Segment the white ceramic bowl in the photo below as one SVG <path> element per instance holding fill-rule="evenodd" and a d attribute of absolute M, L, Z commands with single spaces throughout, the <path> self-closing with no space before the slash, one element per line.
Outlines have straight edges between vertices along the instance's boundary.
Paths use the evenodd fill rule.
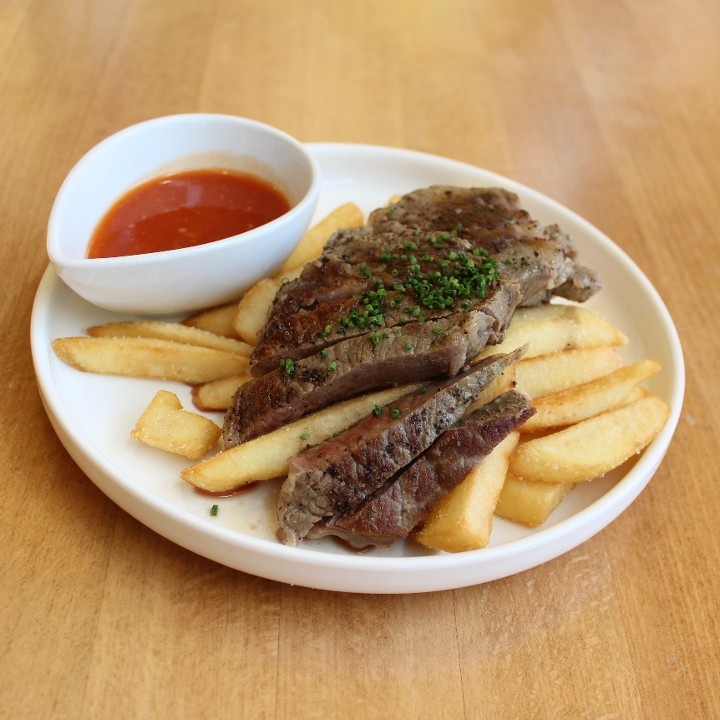
<path fill-rule="evenodd" d="M 318 200 L 320 180 L 317 162 L 301 143 L 279 130 L 251 119 L 211 114 L 183 114 L 148 120 L 120 131 L 95 146 L 73 168 L 61 186 L 49 218 L 47 248 L 49 257 L 60 278 L 84 299 L 106 309 L 127 314 L 166 315 L 185 313 L 229 301 L 262 277 L 271 274 L 291 252 L 310 224 Z M 107 210 L 131 188 L 154 177 L 170 173 L 203 168 L 222 168 L 251 173 L 272 183 L 289 198 L 292 209 L 272 222 L 227 239 L 188 248 L 124 257 L 87 259 L 86 252 L 92 233 Z"/>

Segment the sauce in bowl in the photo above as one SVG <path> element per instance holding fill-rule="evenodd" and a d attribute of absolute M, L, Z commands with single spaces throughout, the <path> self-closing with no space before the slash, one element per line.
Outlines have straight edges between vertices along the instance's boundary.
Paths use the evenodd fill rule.
<path fill-rule="evenodd" d="M 124 195 L 110 208 L 93 233 L 88 248 L 87 258 L 119 257 L 171 250 L 204 244 L 237 235 L 272 221 L 290 210 L 289 200 L 270 183 L 254 175 L 219 169 L 203 169 L 183 172 L 156 178 L 134 188 Z"/>

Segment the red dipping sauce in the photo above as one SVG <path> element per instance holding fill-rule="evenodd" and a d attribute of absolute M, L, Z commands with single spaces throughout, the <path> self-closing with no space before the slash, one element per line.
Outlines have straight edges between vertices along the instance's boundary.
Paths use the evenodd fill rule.
<path fill-rule="evenodd" d="M 268 223 L 290 210 L 289 200 L 273 185 L 253 175 L 225 170 L 206 169 L 189 171 L 157 178 L 135 187 L 117 201 L 105 215 L 94 232 L 88 247 L 88 258 L 118 257 L 170 250 L 199 245 L 230 237 Z"/>

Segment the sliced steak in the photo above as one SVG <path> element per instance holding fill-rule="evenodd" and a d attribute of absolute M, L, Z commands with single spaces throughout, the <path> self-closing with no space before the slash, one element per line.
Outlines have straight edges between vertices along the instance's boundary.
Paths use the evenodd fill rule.
<path fill-rule="evenodd" d="M 414 323 L 375 331 L 365 335 L 344 340 L 313 355 L 268 373 L 242 386 L 227 413 L 224 428 L 224 445 L 231 447 L 340 400 L 375 388 L 453 376 L 492 339 L 504 332 L 496 317 L 490 314 L 505 316 L 505 309 L 516 304 L 517 298 L 503 287 L 494 293 L 485 311 L 477 310 L 438 319 L 429 324 Z"/>
<path fill-rule="evenodd" d="M 225 446 L 237 444 L 332 402 L 378 387 L 453 375 L 486 345 L 500 342 L 517 306 L 546 302 L 554 292 L 580 301 L 599 289 L 600 282 L 593 272 L 577 264 L 569 238 L 555 226 L 543 227 L 520 207 L 517 196 L 502 189 L 473 189 L 438 186 L 409 193 L 392 206 L 374 211 L 365 227 L 338 231 L 329 241 L 320 259 L 306 266 L 299 278 L 280 287 L 250 362 L 254 380 L 241 386 L 224 421 Z"/>
<path fill-rule="evenodd" d="M 339 537 L 354 547 L 384 546 L 405 538 L 425 521 L 433 506 L 466 477 L 468 473 L 506 437 L 535 413 L 526 396 L 512 390 L 502 394 L 443 433 L 428 450 L 361 504 L 357 510 L 348 515 L 337 515 L 314 526 L 308 534 L 307 538 L 318 538 L 330 535 Z"/>
<path fill-rule="evenodd" d="M 340 231 L 330 239 L 320 259 L 305 266 L 299 278 L 280 287 L 251 358 L 251 372 L 256 376 L 275 369 L 283 358 L 299 359 L 310 356 L 335 343 L 381 329 L 446 317 L 462 309 L 477 309 L 493 290 L 499 288 L 497 263 L 484 255 L 473 255 L 473 246 L 455 233 L 430 255 L 428 242 L 423 253 L 417 251 L 427 244 L 420 241 L 415 230 L 379 233 L 369 226 Z M 480 287 L 472 287 L 469 269 L 480 279 Z M 458 287 L 447 284 L 451 275 Z M 467 293 L 457 296 L 467 286 Z"/>
<path fill-rule="evenodd" d="M 420 389 L 399 399 L 392 407 L 369 416 L 333 439 L 312 447 L 289 461 L 289 473 L 280 490 L 278 502 L 279 536 L 283 543 L 293 545 L 306 536 L 315 524 L 324 519 L 353 513 L 389 479 L 427 449 L 443 432 L 457 423 L 467 408 L 486 386 L 525 352 L 522 348 L 506 355 L 494 356 L 452 378 Z"/>

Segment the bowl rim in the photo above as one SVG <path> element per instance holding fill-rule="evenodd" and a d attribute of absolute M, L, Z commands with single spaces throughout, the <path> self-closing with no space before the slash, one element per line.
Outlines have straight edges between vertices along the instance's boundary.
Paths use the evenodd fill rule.
<path fill-rule="evenodd" d="M 168 262 L 176 258 L 186 260 L 202 254 L 213 254 L 250 243 L 256 238 L 291 222 L 298 215 L 302 215 L 320 194 L 321 174 L 319 163 L 306 145 L 282 129 L 251 118 L 220 113 L 179 113 L 151 118 L 125 127 L 102 139 L 83 154 L 71 168 L 60 185 L 49 214 L 47 226 L 46 249 L 49 260 L 53 265 L 67 269 L 79 269 L 91 265 L 98 270 L 105 268 L 124 269 L 151 262 Z M 218 121 L 239 124 L 272 134 L 292 146 L 306 163 L 310 174 L 310 182 L 307 189 L 297 202 L 286 212 L 274 220 L 245 232 L 200 245 L 142 254 L 102 258 L 74 257 L 61 248 L 59 235 L 56 230 L 65 197 L 72 182 L 98 154 L 140 132 L 147 127 L 171 123 L 191 122 L 205 124 Z"/>

